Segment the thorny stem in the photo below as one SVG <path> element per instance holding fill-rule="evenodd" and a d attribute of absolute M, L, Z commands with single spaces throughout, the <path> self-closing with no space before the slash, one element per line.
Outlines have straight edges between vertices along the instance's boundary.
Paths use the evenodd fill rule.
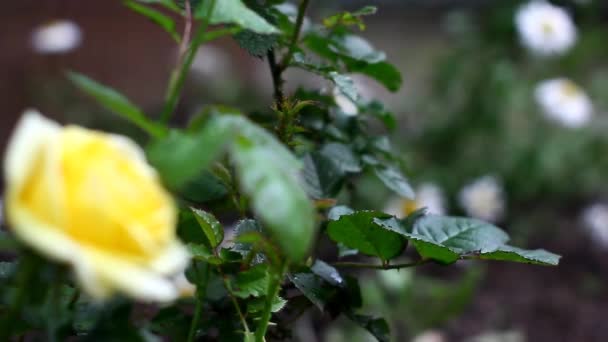
<path fill-rule="evenodd" d="M 185 20 L 184 31 L 180 45 L 179 52 L 178 65 L 181 65 L 188 48 L 188 43 L 190 42 L 191 36 L 192 26 L 193 22 L 192 13 L 190 2 L 189 0 L 184 0 L 185 12 Z"/>
<path fill-rule="evenodd" d="M 237 300 L 233 293 L 230 285 L 225 274 L 223 272 L 221 268 L 222 267 L 218 265 L 217 269 L 219 274 L 222 278 L 224 286 L 238 315 L 246 334 L 249 334 L 250 332 L 246 319 L 241 310 Z"/>
<path fill-rule="evenodd" d="M 210 0 L 211 4 L 206 18 L 204 18 L 189 46 L 185 51 L 183 56 L 180 56 L 178 65 L 171 75 L 165 101 L 165 105 L 161 117 L 161 122 L 165 124 L 169 122 L 179 100 L 181 92 L 185 83 L 187 74 L 198 51 L 199 46 L 205 41 L 206 37 L 205 33 L 209 25 L 210 19 L 214 10 L 217 0 Z M 186 20 L 192 21 L 192 16 L 187 14 Z M 185 32 L 182 47 L 186 42 L 186 34 Z M 189 2 L 186 0 L 187 8 L 189 8 Z M 189 27 L 187 23 L 185 27 Z"/>
<path fill-rule="evenodd" d="M 376 269 L 385 270 L 406 268 L 419 266 L 427 263 L 431 261 L 430 259 L 422 259 L 415 262 L 408 263 L 394 264 L 393 265 L 389 264 L 380 264 L 382 265 L 374 264 L 363 263 L 353 262 L 337 262 L 331 264 L 335 267 L 348 268 Z"/>
<path fill-rule="evenodd" d="M 286 54 L 279 65 L 277 61 L 274 50 L 270 50 L 267 54 L 267 57 L 271 72 L 274 90 L 274 97 L 276 109 L 280 116 L 278 124 L 276 128 L 278 137 L 287 145 L 289 146 L 291 142 L 290 131 L 293 124 L 293 117 L 288 111 L 288 106 L 283 89 L 284 80 L 283 79 L 283 73 L 289 66 L 296 50 L 303 24 L 305 15 L 310 0 L 302 0 L 299 7 L 293 34 Z"/>
<path fill-rule="evenodd" d="M 277 109 L 280 112 L 282 112 L 285 99 L 283 91 L 283 86 L 284 82 L 282 78 L 282 72 L 279 66 L 276 61 L 274 50 L 270 50 L 267 54 L 267 57 L 270 68 L 273 83 L 274 93 L 274 97 Z"/>
<path fill-rule="evenodd" d="M 292 58 L 295 52 L 300 35 L 304 20 L 305 14 L 310 0 L 302 0 L 299 7 L 293 35 L 289 46 L 288 51 L 283 60 L 279 68 L 280 72 L 282 72 L 289 67 Z"/>
<path fill-rule="evenodd" d="M 287 270 L 287 265 L 288 264 L 284 263 L 279 267 L 280 271 L 279 273 L 275 273 L 268 287 L 268 292 L 267 292 L 265 305 L 262 317 L 255 334 L 256 342 L 263 342 L 272 314 L 272 304 L 274 299 L 278 294 L 280 290 L 281 283 L 285 274 Z"/>

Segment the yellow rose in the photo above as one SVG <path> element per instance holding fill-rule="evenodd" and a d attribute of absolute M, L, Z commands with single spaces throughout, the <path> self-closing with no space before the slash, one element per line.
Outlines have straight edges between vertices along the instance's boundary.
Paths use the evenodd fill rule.
<path fill-rule="evenodd" d="M 9 143 L 5 161 L 6 192 L 5 196 L 8 221 L 15 235 L 26 244 L 53 259 L 73 265 L 77 279 L 86 292 L 96 299 L 103 299 L 118 291 L 139 300 L 158 301 L 169 301 L 179 296 L 179 289 L 175 280 L 188 264 L 189 256 L 184 247 L 176 238 L 176 208 L 170 195 L 161 186 L 156 172 L 147 164 L 142 150 L 128 138 L 89 130 L 74 126 L 63 127 L 41 116 L 38 112 L 31 110 L 25 113 Z"/>

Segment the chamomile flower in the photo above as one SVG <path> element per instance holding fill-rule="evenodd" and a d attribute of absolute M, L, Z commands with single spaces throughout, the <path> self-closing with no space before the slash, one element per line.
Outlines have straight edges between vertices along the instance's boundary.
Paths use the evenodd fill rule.
<path fill-rule="evenodd" d="M 546 1 L 538 0 L 534 0 L 522 6 L 521 6 L 517 12 L 515 19 L 516 26 L 519 33 L 522 44 L 533 53 L 540 56 L 547 56 L 563 54 L 575 44 L 577 37 L 577 31 L 576 27 L 568 13 L 563 8 L 553 5 Z"/>
<path fill-rule="evenodd" d="M 505 202 L 503 189 L 498 179 L 492 176 L 483 176 L 466 185 L 460 192 L 458 198 L 461 206 L 468 215 L 483 220 L 491 222 L 495 222 L 499 220 L 503 217 L 505 210 Z"/>
<path fill-rule="evenodd" d="M 419 209 L 426 208 L 429 214 L 443 215 L 446 213 L 445 198 L 443 191 L 439 186 L 433 183 L 423 183 L 416 189 L 416 198 L 413 200 L 397 197 L 390 200 L 384 210 L 387 213 L 397 217 L 402 218 Z"/>
<path fill-rule="evenodd" d="M 583 210 L 582 217 L 582 221 L 584 226 L 594 243 L 603 248 L 608 248 L 608 204 L 602 203 L 595 203 Z"/>
<path fill-rule="evenodd" d="M 66 20 L 58 20 L 46 24 L 36 28 L 32 34 L 32 46 L 35 51 L 42 54 L 58 54 L 67 53 L 77 48 L 82 43 L 82 32 L 79 26 L 74 22 Z"/>
<path fill-rule="evenodd" d="M 536 101 L 543 111 L 546 117 L 566 127 L 572 128 L 576 128 L 584 126 L 591 120 L 593 113 L 593 104 L 583 89 L 573 82 L 565 78 L 557 78 L 541 82 L 535 89 L 535 97 Z"/>

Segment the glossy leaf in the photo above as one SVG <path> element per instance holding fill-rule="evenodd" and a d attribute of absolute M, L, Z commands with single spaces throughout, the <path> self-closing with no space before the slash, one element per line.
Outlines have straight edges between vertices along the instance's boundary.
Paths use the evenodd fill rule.
<path fill-rule="evenodd" d="M 223 240 L 224 236 L 224 231 L 222 226 L 220 222 L 212 214 L 202 210 L 191 208 L 192 212 L 193 212 L 196 219 L 208 240 L 211 247 L 215 248 L 220 245 Z"/>
<path fill-rule="evenodd" d="M 390 329 L 385 319 L 381 318 L 375 318 L 368 316 L 356 314 L 347 314 L 347 317 L 360 326 L 365 329 L 371 334 L 380 342 L 390 342 Z"/>
<path fill-rule="evenodd" d="M 374 172 L 378 177 L 388 188 L 392 190 L 399 195 L 406 198 L 411 199 L 415 199 L 415 193 L 413 189 L 403 174 L 398 168 L 394 166 L 389 166 L 379 165 L 374 168 Z"/>
<path fill-rule="evenodd" d="M 177 131 L 173 131 L 166 137 L 153 142 L 147 150 L 148 159 L 157 170 L 168 187 L 174 190 L 182 190 L 185 185 L 194 180 L 222 153 L 229 142 L 233 139 L 236 129 L 226 123 L 219 117 L 212 120 L 201 130 L 195 133 L 185 133 Z"/>
<path fill-rule="evenodd" d="M 369 255 L 376 256 L 384 260 L 389 260 L 399 255 L 405 247 L 405 239 L 400 234 L 387 230 L 378 224 L 375 219 L 389 218 L 390 216 L 379 212 L 371 211 L 359 211 L 349 214 L 343 214 L 336 220 L 330 221 L 327 227 L 327 233 L 332 240 L 343 244 L 348 247 L 356 249 L 362 253 Z"/>
<path fill-rule="evenodd" d="M 215 6 L 210 19 L 210 24 L 235 24 L 241 27 L 258 33 L 265 34 L 279 33 L 278 29 L 269 23 L 263 18 L 255 12 L 247 7 L 241 0 L 217 0 L 213 1 L 205 1 L 197 8 L 195 15 L 198 19 L 208 18 L 212 3 L 215 2 Z"/>
<path fill-rule="evenodd" d="M 359 158 L 355 154 L 352 148 L 344 144 L 338 143 L 329 143 L 321 147 L 320 152 L 321 154 L 336 163 L 339 169 L 344 172 L 357 173 L 362 171 L 362 167 Z"/>
<path fill-rule="evenodd" d="M 258 297 L 266 295 L 269 282 L 268 266 L 264 264 L 259 264 L 245 271 L 238 273 L 234 281 L 233 289 L 233 293 L 240 298 L 246 298 L 251 296 Z"/>
<path fill-rule="evenodd" d="M 299 175 L 301 164 L 286 148 L 271 135 L 263 129 L 247 120 L 235 116 L 233 124 L 238 124 L 240 131 L 240 135 L 231 148 L 231 156 L 235 164 L 240 180 L 242 191 L 251 197 L 253 209 L 266 225 L 284 252 L 293 260 L 300 260 L 308 253 L 316 233 L 314 218 L 314 207 L 300 184 Z M 295 245 L 292 241 L 299 241 Z"/>
<path fill-rule="evenodd" d="M 125 2 L 125 5 L 134 11 L 144 16 L 165 30 L 177 43 L 181 40 L 180 36 L 176 29 L 176 25 L 174 20 L 170 17 L 152 8 L 138 3 L 132 0 Z"/>
<path fill-rule="evenodd" d="M 421 218 L 416 221 L 411 232 L 402 231 L 400 234 L 411 240 L 418 252 L 422 257 L 432 259 L 444 263 L 452 263 L 458 260 L 461 255 L 465 255 L 473 253 L 486 253 L 495 251 L 506 243 L 509 239 L 506 233 L 499 228 L 491 224 L 475 219 L 455 217 L 447 217 L 434 215 L 430 215 Z M 381 224 L 386 222 L 377 222 Z M 385 227 L 389 226 L 384 224 Z"/>
<path fill-rule="evenodd" d="M 331 198 L 335 196 L 339 190 L 344 176 L 344 174 L 335 161 L 328 157 L 318 152 L 313 152 L 306 155 L 303 160 L 304 162 L 304 167 L 302 172 L 303 180 L 303 184 L 307 192 L 311 197 L 316 199 Z"/>
<path fill-rule="evenodd" d="M 134 124 L 151 135 L 157 137 L 163 136 L 167 131 L 164 127 L 149 120 L 141 110 L 124 96 L 115 90 L 99 83 L 81 74 L 70 71 L 67 75 L 69 79 L 81 90 L 92 97 L 101 104 L 104 108 L 117 114 Z"/>
<path fill-rule="evenodd" d="M 496 250 L 491 252 L 481 253 L 479 256 L 480 259 L 517 262 L 524 263 L 534 264 L 555 266 L 559 264 L 560 256 L 542 249 L 532 250 L 526 250 L 506 245 L 500 247 Z"/>

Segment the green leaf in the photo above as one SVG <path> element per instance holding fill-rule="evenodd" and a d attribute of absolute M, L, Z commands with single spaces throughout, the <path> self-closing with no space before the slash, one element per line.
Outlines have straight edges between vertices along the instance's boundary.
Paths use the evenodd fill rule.
<path fill-rule="evenodd" d="M 167 16 L 160 12 L 154 9 L 144 5 L 139 4 L 132 0 L 125 1 L 125 5 L 134 11 L 146 17 L 154 23 L 158 25 L 171 35 L 171 36 L 176 42 L 180 42 L 181 39 L 179 34 L 176 30 L 176 26 L 175 22 L 171 17 Z"/>
<path fill-rule="evenodd" d="M 365 62 L 371 64 L 382 62 L 386 59 L 386 55 L 384 52 L 378 51 L 366 40 L 360 36 L 348 34 L 350 35 L 334 36 L 328 49 L 342 56 L 346 56 L 355 60 Z"/>
<path fill-rule="evenodd" d="M 194 133 L 185 133 L 173 130 L 168 136 L 153 142 L 146 151 L 150 163 L 157 169 L 166 185 L 173 190 L 181 190 L 198 176 L 224 151 L 224 147 L 234 138 L 235 128 L 226 123 L 219 117 L 212 119 L 201 131 Z"/>
<path fill-rule="evenodd" d="M 18 248 L 18 244 L 16 240 L 11 236 L 8 233 L 0 231 L 0 252 L 7 252 L 16 250 Z"/>
<path fill-rule="evenodd" d="M 177 13 L 181 13 L 180 7 L 179 7 L 171 0 L 136 0 L 141 3 L 152 4 L 157 4 Z"/>
<path fill-rule="evenodd" d="M 380 342 L 390 342 L 390 330 L 388 324 L 385 319 L 381 318 L 375 318 L 368 316 L 356 314 L 348 313 L 347 316 L 349 319 L 356 323 L 360 326 L 365 329 L 370 333 Z"/>
<path fill-rule="evenodd" d="M 415 199 L 415 193 L 413 189 L 405 177 L 399 169 L 394 166 L 378 165 L 373 168 L 375 173 L 378 177 L 388 188 L 392 190 L 399 195 L 406 198 L 411 199 Z"/>
<path fill-rule="evenodd" d="M 342 26 L 349 27 L 347 26 L 357 25 L 361 31 L 366 28 L 364 23 L 361 17 L 365 15 L 372 15 L 377 12 L 377 8 L 373 6 L 367 6 L 365 7 L 353 12 L 344 12 L 333 15 L 323 20 L 323 24 L 325 27 L 330 29 L 338 26 Z"/>
<path fill-rule="evenodd" d="M 337 163 L 328 157 L 318 152 L 314 151 L 306 155 L 303 160 L 304 161 L 303 176 L 303 184 L 307 192 L 311 197 L 316 199 L 331 198 L 337 194 L 344 178 L 344 172 L 339 167 Z"/>
<path fill-rule="evenodd" d="M 337 288 L 332 286 L 326 282 L 320 277 L 312 273 L 304 272 L 289 275 L 289 278 L 294 285 L 301 291 L 303 295 L 322 311 L 324 311 L 327 305 L 330 303 L 337 293 Z"/>
<path fill-rule="evenodd" d="M 532 250 L 526 250 L 511 246 L 505 245 L 492 252 L 482 253 L 479 256 L 480 259 L 506 261 L 517 262 L 524 263 L 555 266 L 559 264 L 560 256 L 542 249 Z"/>
<path fill-rule="evenodd" d="M 316 260 L 311 269 L 312 272 L 326 281 L 330 284 L 336 286 L 345 286 L 345 281 L 340 274 L 337 269 L 321 260 Z"/>
<path fill-rule="evenodd" d="M 251 219 L 246 219 L 238 222 L 237 223 L 234 229 L 235 234 L 237 242 L 235 242 L 233 249 L 234 250 L 244 255 L 248 253 L 251 249 L 251 244 L 247 243 L 239 242 L 239 237 L 251 233 L 261 233 L 261 228 L 259 224 L 255 220 Z"/>
<path fill-rule="evenodd" d="M 400 234 L 387 230 L 377 223 L 375 219 L 389 218 L 390 216 L 383 213 L 372 211 L 358 211 L 353 213 L 340 215 L 337 220 L 330 221 L 327 227 L 327 233 L 332 240 L 343 244 L 348 247 L 356 249 L 362 253 L 378 257 L 385 261 L 393 258 L 397 256 L 402 252 L 406 245 L 405 240 Z M 330 214 L 331 217 L 335 217 L 335 214 Z"/>
<path fill-rule="evenodd" d="M 344 144 L 338 143 L 329 143 L 321 147 L 320 152 L 321 154 L 336 163 L 339 169 L 344 172 L 354 173 L 358 173 L 362 171 L 361 163 L 359 159 L 355 154 L 350 146 Z"/>
<path fill-rule="evenodd" d="M 220 245 L 223 240 L 224 236 L 224 232 L 223 228 L 221 224 L 212 214 L 202 210 L 191 208 L 191 209 L 194 214 L 196 219 L 206 236 L 212 248 L 215 248 Z"/>
<path fill-rule="evenodd" d="M 389 90 L 393 92 L 397 91 L 401 88 L 403 81 L 400 71 L 393 65 L 387 62 L 369 63 L 362 63 L 355 62 L 346 64 L 349 71 L 364 74 L 376 80 Z"/>
<path fill-rule="evenodd" d="M 0 280 L 10 278 L 8 277 L 12 276 L 17 268 L 17 264 L 14 262 L 12 262 L 0 261 Z"/>
<path fill-rule="evenodd" d="M 234 35 L 234 38 L 237 42 L 241 48 L 245 49 L 250 55 L 257 57 L 262 57 L 266 55 L 276 44 L 278 40 L 278 36 L 276 35 L 261 34 L 254 32 L 250 30 L 244 30 Z"/>
<path fill-rule="evenodd" d="M 335 71 L 330 71 L 326 77 L 333 82 L 340 91 L 343 94 L 355 103 L 359 103 L 360 96 L 355 87 L 354 82 L 350 76 L 342 75 Z"/>
<path fill-rule="evenodd" d="M 402 231 L 400 234 L 411 240 L 421 257 L 432 259 L 442 263 L 452 263 L 458 260 L 462 255 L 493 252 L 505 244 L 509 239 L 507 234 L 499 228 L 491 224 L 476 219 L 455 217 L 448 217 L 432 215 L 420 218 L 415 222 L 411 233 Z M 386 222 L 377 222 L 381 224 Z"/>
<path fill-rule="evenodd" d="M 360 95 L 359 95 L 351 77 L 346 75 L 340 74 L 334 67 L 315 63 L 307 59 L 304 54 L 298 52 L 293 55 L 292 65 L 317 74 L 332 82 L 338 89 L 338 90 L 352 101 L 358 103 L 360 99 Z"/>
<path fill-rule="evenodd" d="M 68 72 L 67 77 L 72 82 L 81 90 L 95 99 L 105 108 L 119 115 L 134 124 L 154 137 L 162 137 L 166 132 L 166 128 L 149 120 L 142 111 L 125 97 L 113 89 L 96 82 L 89 78 L 81 74 L 73 72 Z"/>
<path fill-rule="evenodd" d="M 316 234 L 313 206 L 299 182 L 298 175 L 300 171 L 301 164 L 290 151 L 270 134 L 260 127 L 241 117 L 231 117 L 240 130 L 240 135 L 231 148 L 231 156 L 234 162 L 240 181 L 241 190 L 251 197 L 253 209 L 262 220 L 284 252 L 293 260 L 301 260 L 308 252 Z"/>
<path fill-rule="evenodd" d="M 247 311 L 252 314 L 258 314 L 263 312 L 266 302 L 266 297 L 260 297 L 258 298 L 253 298 L 247 302 Z M 287 305 L 287 301 L 279 296 L 275 296 L 273 300 L 271 306 L 271 312 L 275 313 L 280 311 Z"/>
<path fill-rule="evenodd" d="M 222 180 L 211 172 L 207 170 L 205 170 L 196 177 L 185 184 L 179 192 L 179 197 L 194 204 L 199 204 L 216 201 L 226 198 L 229 192 L 228 188 Z"/>
<path fill-rule="evenodd" d="M 262 17 L 252 10 L 247 7 L 241 0 L 215 0 L 215 6 L 211 18 L 209 18 L 211 24 L 236 24 L 243 28 L 262 34 L 268 34 L 279 33 L 278 29 L 269 23 Z M 197 19 L 208 18 L 211 7 L 212 1 L 205 1 L 196 9 L 195 16 Z"/>
<path fill-rule="evenodd" d="M 190 253 L 193 259 L 203 261 L 213 265 L 219 265 L 223 264 L 222 258 L 215 255 L 212 252 L 208 247 L 202 244 L 189 243 L 187 246 Z"/>
<path fill-rule="evenodd" d="M 245 271 L 238 273 L 233 284 L 233 293 L 240 298 L 247 298 L 251 296 L 257 297 L 264 296 L 268 290 L 269 281 L 270 279 L 268 271 L 268 266 L 265 264 L 259 264 Z"/>

